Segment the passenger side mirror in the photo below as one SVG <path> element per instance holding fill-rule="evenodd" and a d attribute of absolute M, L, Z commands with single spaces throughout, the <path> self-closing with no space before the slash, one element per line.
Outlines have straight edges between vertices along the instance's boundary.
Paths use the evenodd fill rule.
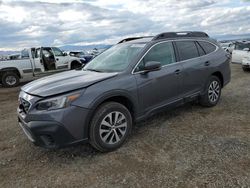
<path fill-rule="evenodd" d="M 144 72 L 148 72 L 160 70 L 161 68 L 161 63 L 156 61 L 148 61 L 147 63 L 146 61 L 144 68 Z"/>
<path fill-rule="evenodd" d="M 63 52 L 63 55 L 65 56 L 69 55 L 65 52 Z"/>
<path fill-rule="evenodd" d="M 250 49 L 248 48 L 244 48 L 243 51 L 250 51 Z"/>

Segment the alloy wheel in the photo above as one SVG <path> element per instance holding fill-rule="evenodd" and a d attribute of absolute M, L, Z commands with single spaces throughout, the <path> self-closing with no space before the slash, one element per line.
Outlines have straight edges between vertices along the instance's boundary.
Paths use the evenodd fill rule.
<path fill-rule="evenodd" d="M 113 111 L 106 115 L 101 122 L 100 128 L 99 129 L 99 133 L 102 141 L 107 144 L 115 144 L 122 140 L 127 130 L 127 120 L 124 114 L 122 113 L 117 111 Z"/>
<path fill-rule="evenodd" d="M 213 103 L 214 103 L 219 99 L 220 91 L 220 85 L 218 81 L 215 80 L 211 82 L 209 86 L 208 93 L 209 100 Z"/>

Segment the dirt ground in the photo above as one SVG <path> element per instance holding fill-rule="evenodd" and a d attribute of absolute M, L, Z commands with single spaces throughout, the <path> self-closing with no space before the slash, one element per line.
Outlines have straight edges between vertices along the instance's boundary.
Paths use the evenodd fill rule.
<path fill-rule="evenodd" d="M 34 146 L 26 137 L 17 123 L 16 109 L 17 105 L 17 98 L 20 88 L 14 88 L 10 89 L 0 88 L 0 187 L 126 187 L 225 187 L 250 187 L 250 73 L 244 73 L 239 65 L 232 65 L 232 82 L 224 88 L 220 103 L 214 108 L 203 108 L 196 104 L 188 104 L 177 109 L 159 114 L 147 120 L 136 125 L 128 142 L 121 148 L 113 153 L 98 153 L 86 144 L 58 150 L 48 150 Z"/>

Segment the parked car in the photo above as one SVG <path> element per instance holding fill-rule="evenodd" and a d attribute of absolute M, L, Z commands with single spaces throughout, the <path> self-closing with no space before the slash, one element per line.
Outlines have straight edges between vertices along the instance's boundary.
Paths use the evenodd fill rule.
<path fill-rule="evenodd" d="M 78 58 L 69 56 L 63 53 L 59 48 L 53 47 L 40 47 L 36 48 L 31 48 L 22 50 L 20 55 L 16 58 L 10 58 L 10 60 L 4 60 L 0 61 L 0 83 L 5 87 L 13 87 L 17 86 L 20 82 L 32 80 L 37 78 L 43 76 L 54 73 L 77 68 L 82 66 L 82 62 Z M 15 55 L 10 57 L 16 57 Z"/>
<path fill-rule="evenodd" d="M 71 56 L 80 58 L 80 60 L 81 60 L 83 64 L 87 64 L 93 57 L 93 55 L 86 53 L 88 52 L 80 51 L 71 51 L 67 53 Z"/>
<path fill-rule="evenodd" d="M 242 67 L 243 71 L 250 71 L 250 48 L 245 48 L 244 50 L 246 53 L 244 57 L 242 59 Z"/>
<path fill-rule="evenodd" d="M 228 52 L 231 51 L 229 50 L 232 43 L 230 42 L 221 42 L 220 44 L 223 49 Z"/>
<path fill-rule="evenodd" d="M 171 32 L 169 33 L 162 33 L 154 37 L 140 37 L 123 40 L 98 56 L 89 63 L 81 70 L 73 70 L 66 73 L 61 73 L 34 81 L 22 87 L 19 96 L 18 119 L 20 125 L 29 139 L 35 144 L 47 148 L 57 148 L 83 142 L 89 142 L 96 149 L 103 152 L 111 151 L 120 147 L 128 138 L 134 123 L 144 119 L 166 108 L 178 106 L 190 101 L 198 100 L 202 106 L 211 107 L 217 104 L 221 95 L 221 90 L 230 80 L 230 58 L 217 42 L 210 38 L 205 32 Z"/>
<path fill-rule="evenodd" d="M 242 61 L 243 57 L 248 57 L 249 55 L 249 51 L 246 49 L 250 49 L 250 43 L 249 41 L 247 42 L 236 42 L 234 45 L 234 49 L 232 53 L 232 63 L 241 64 L 242 64 Z"/>

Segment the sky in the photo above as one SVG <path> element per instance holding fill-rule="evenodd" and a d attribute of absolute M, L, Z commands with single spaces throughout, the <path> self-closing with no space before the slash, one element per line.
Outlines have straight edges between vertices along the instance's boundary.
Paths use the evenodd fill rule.
<path fill-rule="evenodd" d="M 250 37 L 250 0 L 42 0 L 38 1 L 25 0 L 21 1 L 13 0 L 0 0 L 0 50 L 20 50 L 25 47 L 40 46 L 86 45 L 113 44 L 118 42 L 123 38 L 135 36 L 155 35 L 162 32 L 175 31 L 189 31 L 193 30 L 206 32 L 213 37 L 219 39 Z"/>

